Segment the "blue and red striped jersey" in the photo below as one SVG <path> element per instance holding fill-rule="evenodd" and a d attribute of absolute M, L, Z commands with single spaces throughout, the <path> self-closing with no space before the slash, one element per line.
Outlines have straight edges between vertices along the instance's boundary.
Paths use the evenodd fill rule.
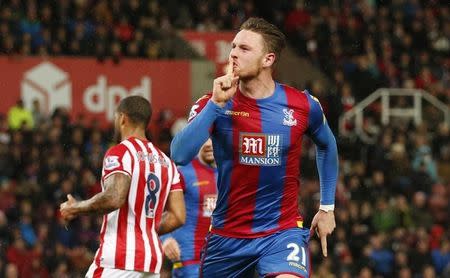
<path fill-rule="evenodd" d="M 179 171 L 183 180 L 186 209 L 186 223 L 180 228 L 170 234 L 179 244 L 181 252 L 181 261 L 200 261 L 200 252 L 205 240 L 205 238 L 210 226 L 210 217 L 215 207 L 217 196 L 216 179 L 217 181 L 217 169 L 203 163 L 197 158 L 187 165 L 179 167 Z"/>
<path fill-rule="evenodd" d="M 301 218 L 298 208 L 298 195 L 300 184 L 300 159 L 302 147 L 302 138 L 304 134 L 309 135 L 317 145 L 317 156 L 318 168 L 321 181 L 321 205 L 334 205 L 335 184 L 337 179 L 337 153 L 335 140 L 327 124 L 318 100 L 305 91 L 301 91 L 275 82 L 275 92 L 269 97 L 261 99 L 248 98 L 239 91 L 222 108 L 209 101 L 211 94 L 206 95 L 197 101 L 191 112 L 189 125 L 175 137 L 172 143 L 172 158 L 178 163 L 182 163 L 195 153 L 208 136 L 212 137 L 214 154 L 218 169 L 218 197 L 212 220 L 212 232 L 225 236 L 243 238 L 253 238 L 273 233 L 279 230 L 297 227 Z"/>

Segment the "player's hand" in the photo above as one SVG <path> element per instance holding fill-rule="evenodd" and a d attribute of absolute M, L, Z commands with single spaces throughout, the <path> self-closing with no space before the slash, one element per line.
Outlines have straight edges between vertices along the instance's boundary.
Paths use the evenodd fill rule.
<path fill-rule="evenodd" d="M 170 260 L 175 262 L 180 260 L 180 249 L 178 243 L 174 238 L 170 237 L 163 242 L 163 250 L 165 254 Z"/>
<path fill-rule="evenodd" d="M 321 210 L 319 210 L 314 217 L 312 221 L 310 232 L 311 236 L 315 231 L 320 239 L 323 255 L 325 257 L 327 257 L 327 236 L 332 233 L 336 226 L 335 219 L 333 211 L 326 212 Z"/>
<path fill-rule="evenodd" d="M 234 74 L 233 67 L 233 63 L 230 59 L 227 69 L 227 73 L 224 75 L 215 79 L 213 83 L 213 94 L 211 100 L 219 106 L 223 107 L 230 98 L 236 93 L 238 84 L 239 77 Z"/>
<path fill-rule="evenodd" d="M 76 206 L 78 202 L 71 194 L 68 194 L 67 197 L 68 200 L 60 205 L 60 211 L 61 215 L 65 221 L 69 221 L 73 219 L 78 215 Z"/>

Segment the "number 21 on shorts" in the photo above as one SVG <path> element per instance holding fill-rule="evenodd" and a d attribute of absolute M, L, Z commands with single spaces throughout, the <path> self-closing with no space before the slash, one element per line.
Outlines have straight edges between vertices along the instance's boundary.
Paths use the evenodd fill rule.
<path fill-rule="evenodd" d="M 292 249 L 288 256 L 287 257 L 287 261 L 293 261 L 299 263 L 303 266 L 306 267 L 306 252 L 305 247 L 299 245 L 295 243 L 291 243 L 287 244 L 287 246 L 288 249 Z M 301 255 L 300 253 L 301 250 Z M 301 257 L 298 256 L 300 255 Z"/>

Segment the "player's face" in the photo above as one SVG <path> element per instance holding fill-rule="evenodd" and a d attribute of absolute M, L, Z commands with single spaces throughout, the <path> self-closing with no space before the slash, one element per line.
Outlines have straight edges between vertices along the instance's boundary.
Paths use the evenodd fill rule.
<path fill-rule="evenodd" d="M 199 153 L 199 154 L 201 158 L 205 163 L 210 164 L 214 163 L 214 159 L 212 142 L 211 139 L 208 139 L 203 145 L 200 150 Z"/>
<path fill-rule="evenodd" d="M 262 35 L 248 30 L 241 30 L 235 37 L 232 43 L 232 48 L 230 52 L 229 58 L 233 61 L 233 70 L 236 75 L 238 75 L 241 80 L 246 80 L 251 79 L 257 76 L 261 71 L 263 67 L 265 57 L 267 53 L 263 39 Z"/>

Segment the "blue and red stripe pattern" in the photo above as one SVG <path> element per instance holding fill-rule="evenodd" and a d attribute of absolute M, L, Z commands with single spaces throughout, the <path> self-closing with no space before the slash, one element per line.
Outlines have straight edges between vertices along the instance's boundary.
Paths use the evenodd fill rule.
<path fill-rule="evenodd" d="M 256 100 L 245 96 L 239 92 L 224 110 L 224 116 L 219 116 L 216 120 L 213 134 L 213 141 L 217 146 L 213 149 L 233 149 L 225 153 L 234 155 L 227 159 L 221 156 L 215 159 L 226 167 L 221 168 L 220 174 L 230 173 L 229 185 L 222 186 L 222 180 L 228 181 L 221 176 L 218 203 L 213 219 L 213 232 L 226 236 L 249 237 L 263 236 L 277 230 L 295 227 L 300 216 L 297 209 L 298 202 L 297 197 L 299 186 L 299 161 L 302 137 L 308 127 L 309 105 L 306 95 L 291 88 L 277 83 L 274 94 L 268 98 Z M 221 194 L 224 186 L 228 194 Z M 230 137 L 232 140 L 223 140 Z"/>
<path fill-rule="evenodd" d="M 181 252 L 181 262 L 194 261 L 200 264 L 200 253 L 210 226 L 210 219 L 217 197 L 217 189 L 216 185 L 217 175 L 217 169 L 203 163 L 196 157 L 192 162 L 185 166 L 179 167 L 179 171 L 183 179 L 186 210 L 186 223 L 180 228 L 170 234 L 179 244 Z"/>
<path fill-rule="evenodd" d="M 321 183 L 321 204 L 328 205 L 334 204 L 334 195 L 337 176 L 337 153 L 334 137 L 328 127 L 319 102 L 306 91 L 301 91 L 275 82 L 275 92 L 265 99 L 255 99 L 247 97 L 238 90 L 233 98 L 222 109 L 209 100 L 212 94 L 205 95 L 194 107 L 193 116 L 189 125 L 175 137 L 172 143 L 172 158 L 179 163 L 189 159 L 189 153 L 196 152 L 203 142 L 203 138 L 210 136 L 213 142 L 214 154 L 218 167 L 218 197 L 217 206 L 213 214 L 212 225 L 212 232 L 226 237 L 253 238 L 264 236 L 280 230 L 297 227 L 301 217 L 298 210 L 298 194 L 300 186 L 300 160 L 303 134 L 310 136 L 317 145 L 318 155 L 317 160 Z M 184 150 L 187 144 L 195 150 Z M 212 123 L 202 128 L 201 123 Z"/>

